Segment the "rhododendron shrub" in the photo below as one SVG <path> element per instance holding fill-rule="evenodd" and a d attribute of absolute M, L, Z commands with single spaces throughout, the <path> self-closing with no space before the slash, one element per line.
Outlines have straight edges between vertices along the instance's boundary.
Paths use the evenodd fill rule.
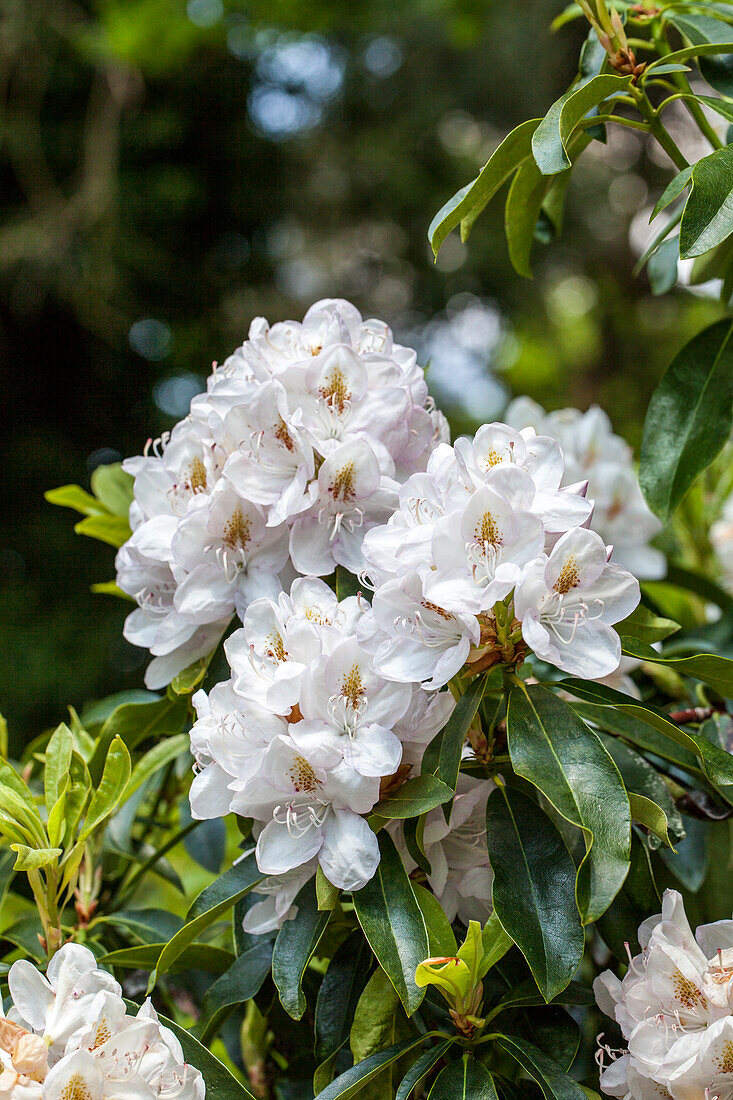
<path fill-rule="evenodd" d="M 90 492 L 73 485 L 50 491 L 49 500 L 83 513 L 76 530 L 116 548 L 115 577 L 95 587 L 126 602 L 125 638 L 148 654 L 144 691 L 102 699 L 31 742 L 20 761 L 0 760 L 1 879 L 4 892 L 0 1095 L 15 1100 L 313 1098 L 514 1100 L 521 1093 L 580 1100 L 598 1086 L 586 1037 L 600 1026 L 593 993 L 621 1033 L 600 1039 L 600 1089 L 615 1097 L 713 1100 L 731 1089 L 730 921 L 707 924 L 692 937 L 679 892 L 701 889 L 718 823 L 733 814 L 730 699 L 733 695 L 733 601 L 728 592 L 730 475 L 720 472 L 731 424 L 733 361 L 728 320 L 718 322 L 681 350 L 651 400 L 637 473 L 633 452 L 601 409 L 545 411 L 526 396 L 515 397 L 501 419 L 453 440 L 414 351 L 343 299 L 316 302 L 300 321 L 253 320 L 246 340 L 212 374 L 182 420 L 120 465 L 95 469 Z M 703 18 L 695 4 L 623 7 L 625 21 L 601 0 L 585 0 L 563 18 L 585 15 L 591 25 L 577 81 L 541 122 L 522 123 L 436 217 L 429 233 L 435 251 L 460 222 L 464 236 L 501 183 L 511 175 L 506 224 L 512 261 L 526 275 L 535 223 L 556 211 L 573 159 L 610 124 L 633 125 L 657 141 L 680 169 L 657 206 L 661 212 L 690 187 L 688 203 L 651 250 L 680 222 L 679 255 L 714 252 L 731 229 L 721 182 L 728 154 L 691 91 L 682 91 L 715 151 L 688 167 L 662 122 L 665 88 L 687 85 L 685 62 L 696 56 L 712 83 L 720 74 L 708 36 L 726 53 L 723 4 Z M 714 253 L 723 278 L 731 250 Z"/>

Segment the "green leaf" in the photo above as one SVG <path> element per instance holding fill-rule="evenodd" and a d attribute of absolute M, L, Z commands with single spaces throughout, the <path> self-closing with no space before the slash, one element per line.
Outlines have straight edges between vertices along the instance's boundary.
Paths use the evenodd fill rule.
<path fill-rule="evenodd" d="M 476 179 L 456 193 L 435 216 L 428 230 L 428 235 L 435 257 L 450 232 L 476 208 L 482 209 L 519 165 L 531 155 L 531 138 L 541 120 L 528 120 L 518 126 L 502 141 Z"/>
<path fill-rule="evenodd" d="M 160 742 L 148 751 L 137 763 L 133 769 L 123 795 L 123 801 L 127 801 L 152 775 L 189 750 L 190 742 L 189 734 L 181 734 Z"/>
<path fill-rule="evenodd" d="M 530 258 L 537 223 L 550 182 L 533 161 L 528 159 L 517 171 L 508 192 L 505 208 L 505 231 L 510 260 L 516 272 L 527 278 L 532 278 Z"/>
<path fill-rule="evenodd" d="M 388 833 L 382 831 L 378 837 L 381 859 L 375 875 L 362 889 L 352 894 L 356 915 L 367 939 L 379 963 L 388 976 L 400 998 L 408 1016 L 413 1014 L 423 999 L 424 992 L 415 985 L 414 977 L 417 967 L 428 955 L 428 938 L 423 916 L 395 845 Z"/>
<path fill-rule="evenodd" d="M 90 515 L 75 524 L 74 529 L 76 533 L 88 536 L 118 548 L 131 537 L 131 529 L 127 518 L 106 514 Z"/>
<path fill-rule="evenodd" d="M 149 738 L 154 738 L 158 741 L 181 733 L 186 725 L 189 715 L 189 705 L 186 699 L 164 697 L 153 701 L 126 702 L 116 707 L 103 723 L 97 739 L 97 747 L 90 762 L 90 772 L 95 780 L 100 776 L 109 745 L 115 736 L 120 736 L 131 751 Z"/>
<path fill-rule="evenodd" d="M 427 774 L 410 778 L 392 794 L 377 803 L 372 812 L 386 819 L 404 819 L 416 817 L 431 810 L 444 803 L 453 797 L 455 791 L 434 775 Z"/>
<path fill-rule="evenodd" d="M 647 797 L 629 792 L 628 796 L 633 820 L 643 826 L 669 848 L 674 850 L 669 837 L 667 817 L 663 809 Z"/>
<path fill-rule="evenodd" d="M 381 968 L 377 968 L 371 976 L 357 1004 L 350 1035 L 350 1046 L 355 1066 L 374 1054 L 391 1047 L 397 1042 L 409 1037 L 410 1027 L 401 1009 L 400 1001 L 391 983 Z M 394 1095 L 392 1076 L 394 1063 L 390 1063 L 372 1083 L 365 1094 L 368 1100 L 390 1100 Z"/>
<path fill-rule="evenodd" d="M 52 734 L 45 751 L 44 775 L 44 790 L 46 807 L 49 812 L 58 800 L 62 787 L 68 780 L 69 771 L 73 749 L 73 735 L 67 726 L 63 722 Z"/>
<path fill-rule="evenodd" d="M 657 616 L 641 603 L 627 618 L 616 624 L 615 628 L 620 635 L 637 638 L 646 643 L 652 643 L 663 640 L 680 630 L 680 625 L 672 620 Z"/>
<path fill-rule="evenodd" d="M 123 517 L 127 520 L 129 513 L 129 509 L 133 499 L 133 490 L 134 480 L 132 476 L 124 471 L 120 463 L 115 463 L 97 466 L 91 474 L 91 487 L 95 496 L 111 514 Z"/>
<path fill-rule="evenodd" d="M 487 686 L 487 674 L 475 678 L 458 701 L 446 725 L 429 744 L 423 758 L 423 772 L 432 771 L 451 791 L 455 791 L 464 744 L 470 728 L 476 716 Z M 443 811 L 446 821 L 450 820 L 452 804 L 444 807 Z"/>
<path fill-rule="evenodd" d="M 599 707 L 628 714 L 658 731 L 671 741 L 698 757 L 705 773 L 712 783 L 722 786 L 733 783 L 733 757 L 718 746 L 712 744 L 704 737 L 693 733 L 674 724 L 662 711 L 604 685 L 588 681 L 569 678 L 558 683 L 558 687 Z M 651 746 L 651 751 L 657 751 L 657 746 Z M 682 767 L 688 766 L 682 761 Z M 622 736 L 628 735 L 622 731 Z"/>
<path fill-rule="evenodd" d="M 318 1100 L 350 1100 L 354 1097 L 385 1068 L 418 1046 L 433 1033 L 428 1033 L 411 1039 L 404 1040 L 364 1060 L 342 1074 L 318 1094 Z"/>
<path fill-rule="evenodd" d="M 210 986 L 204 995 L 201 1005 L 201 1014 L 196 1025 L 196 1035 L 202 1043 L 208 1044 L 217 1032 L 222 1022 L 233 1007 L 253 998 L 257 993 L 270 973 L 273 947 L 272 941 L 265 939 L 238 957 L 225 973 Z"/>
<path fill-rule="evenodd" d="M 169 969 L 173 974 L 192 969 L 202 969 L 218 974 L 224 974 L 234 963 L 232 952 L 203 942 L 195 942 L 188 945 L 178 956 Z M 112 951 L 104 955 L 100 961 L 109 966 L 147 970 L 153 969 L 165 945 L 159 942 L 143 944 Z"/>
<path fill-rule="evenodd" d="M 272 973 L 282 1006 L 293 1019 L 300 1020 L 306 1008 L 306 1000 L 302 988 L 302 980 L 309 961 L 316 949 L 330 918 L 330 911 L 319 911 L 314 883 L 311 879 L 299 892 L 294 903 L 297 907 L 297 919 L 284 922 L 277 936 L 272 959 Z"/>
<path fill-rule="evenodd" d="M 513 945 L 513 941 L 502 926 L 496 913 L 492 913 L 484 927 L 482 933 L 483 956 L 478 971 L 478 980 L 482 979 L 485 975 L 508 951 Z"/>
<path fill-rule="evenodd" d="M 650 217 L 650 222 L 656 218 L 658 214 L 674 201 L 686 188 L 689 184 L 692 174 L 692 166 L 688 166 L 677 174 L 668 185 L 660 197 L 655 206 Z"/>
<path fill-rule="evenodd" d="M 206 1083 L 206 1100 L 256 1100 L 249 1091 L 205 1046 L 200 1043 L 192 1033 L 164 1016 L 159 1015 L 160 1023 L 172 1031 L 181 1044 L 186 1061 L 200 1070 Z M 127 1001 L 129 1010 L 134 1011 L 139 1007 Z"/>
<path fill-rule="evenodd" d="M 662 243 L 650 257 L 647 264 L 647 273 L 651 290 L 654 296 L 660 296 L 669 292 L 676 284 L 678 277 L 679 243 L 679 237 L 675 236 Z"/>
<path fill-rule="evenodd" d="M 664 811 L 670 833 L 680 840 L 685 832 L 682 817 L 663 779 L 652 765 L 641 755 L 618 738 L 602 734 L 602 740 L 617 766 L 628 792 L 643 796 L 655 802 Z"/>
<path fill-rule="evenodd" d="M 540 1088 L 546 1100 L 586 1100 L 584 1090 L 558 1066 L 554 1061 L 523 1037 L 520 1039 L 500 1034 L 495 1041 L 497 1045 L 506 1051 L 536 1083 Z"/>
<path fill-rule="evenodd" d="M 48 502 L 58 506 L 71 508 L 87 516 L 109 515 L 109 509 L 101 502 L 77 485 L 70 484 L 46 491 L 43 495 Z"/>
<path fill-rule="evenodd" d="M 19 843 L 14 843 L 9 846 L 17 855 L 13 869 L 17 871 L 29 871 L 57 865 L 59 857 L 63 854 L 60 848 L 45 848 L 35 849 Z"/>
<path fill-rule="evenodd" d="M 424 919 L 428 937 L 428 948 L 431 957 L 456 955 L 458 947 L 452 927 L 440 903 L 434 895 L 424 887 L 414 883 L 413 890 Z"/>
<path fill-rule="evenodd" d="M 701 75 L 716 91 L 728 97 L 733 96 L 733 69 L 730 60 L 721 55 L 731 50 L 725 48 L 727 39 L 731 39 L 732 29 L 725 21 L 703 15 L 691 14 L 686 11 L 672 13 L 668 18 L 690 42 L 693 49 L 697 48 L 697 53 L 691 56 L 701 56 L 699 64 Z M 700 47 L 704 47 L 712 56 L 705 56 Z"/>
<path fill-rule="evenodd" d="M 320 864 L 317 866 L 315 882 L 317 901 L 317 906 L 319 911 L 333 911 L 336 907 L 340 892 L 327 878 Z"/>
<path fill-rule="evenodd" d="M 612 905 L 598 922 L 596 928 L 603 940 L 620 961 L 627 961 L 625 943 L 635 945 L 637 941 L 637 929 L 650 913 L 658 912 L 661 907 L 661 900 L 654 881 L 649 852 L 646 846 L 635 833 L 632 844 L 631 868 L 624 886 Z"/>
<path fill-rule="evenodd" d="M 253 852 L 238 862 L 198 895 L 190 907 L 184 926 L 165 946 L 150 977 L 148 991 L 153 989 L 158 977 L 166 972 L 186 947 L 196 939 L 200 933 L 265 878 L 258 870 Z"/>
<path fill-rule="evenodd" d="M 579 965 L 584 950 L 584 936 L 575 898 L 575 867 L 562 839 L 550 819 L 531 799 L 515 790 L 497 789 L 489 795 L 487 807 L 487 833 L 489 853 L 494 874 L 493 893 L 494 908 L 501 925 L 522 951 L 545 998 L 549 1001 L 568 985 Z"/>
<path fill-rule="evenodd" d="M 397 1090 L 394 1100 L 407 1100 L 415 1087 L 423 1080 L 438 1061 L 445 1056 L 454 1044 L 454 1040 L 450 1039 L 442 1042 L 422 1054 L 406 1073 Z"/>
<path fill-rule="evenodd" d="M 727 146 L 712 153 L 698 161 L 692 169 L 692 188 L 686 203 L 680 229 L 680 257 L 687 258 L 702 255 L 727 239 L 733 231 L 733 188 L 730 183 L 733 176 L 733 147 Z"/>
<path fill-rule="evenodd" d="M 79 837 L 79 842 L 86 840 L 110 815 L 118 804 L 130 778 L 131 770 L 130 754 L 123 740 L 116 736 L 108 752 L 100 782 L 93 792 L 85 818 L 84 825 Z"/>
<path fill-rule="evenodd" d="M 318 992 L 315 1011 L 316 1058 L 322 1063 L 334 1056 L 348 1039 L 357 1004 L 369 977 L 372 964 L 372 953 L 360 930 L 355 930 L 344 942 L 335 954 L 329 965 Z"/>
<path fill-rule="evenodd" d="M 202 682 L 208 669 L 213 652 L 198 659 L 184 669 L 171 680 L 170 689 L 176 695 L 185 696 L 191 694 L 196 686 Z"/>
<path fill-rule="evenodd" d="M 533 980 L 529 980 L 512 987 L 507 993 L 503 995 L 498 1003 L 492 1007 L 489 1019 L 492 1019 L 504 1011 L 527 1007 L 544 1006 L 546 1002 Z M 590 1006 L 595 1004 L 595 997 L 592 990 L 572 981 L 551 1003 L 557 1005 Z"/>
<path fill-rule="evenodd" d="M 492 1076 L 487 1069 L 470 1054 L 465 1053 L 460 1061 L 454 1061 L 442 1069 L 432 1086 L 428 1095 L 428 1100 L 498 1100 L 498 1096 Z"/>
<path fill-rule="evenodd" d="M 644 427 L 639 475 L 640 484 L 650 508 L 666 523 L 694 481 L 715 459 L 729 438 L 733 424 L 733 344 L 730 319 L 717 322 L 700 333 L 678 353 L 651 398 Z"/>
<path fill-rule="evenodd" d="M 584 924 L 591 923 L 606 909 L 620 888 L 628 872 L 631 821 L 628 799 L 620 774 L 597 734 L 582 721 L 568 704 L 540 686 L 511 689 L 508 706 L 507 729 L 509 751 L 515 772 L 537 787 L 565 819 L 582 830 L 586 844 L 586 854 L 578 869 L 576 893 L 578 905 Z"/>
<path fill-rule="evenodd" d="M 432 873 L 432 869 L 424 849 L 424 832 L 426 821 L 426 814 L 415 818 L 406 819 L 403 826 L 403 834 L 406 847 L 409 854 L 421 870 L 428 876 Z"/>
<path fill-rule="evenodd" d="M 339 601 L 358 594 L 363 590 L 363 585 L 360 579 L 340 565 L 336 565 L 334 586 L 336 595 Z"/>
<path fill-rule="evenodd" d="M 111 595 L 129 602 L 135 602 L 134 598 L 119 588 L 114 580 L 109 582 L 102 582 L 96 583 L 90 586 L 90 590 L 96 594 L 104 594 Z"/>
<path fill-rule="evenodd" d="M 565 171 L 571 163 L 567 148 L 570 137 L 577 126 L 590 110 L 615 93 L 620 93 L 631 84 L 631 76 L 616 76 L 604 74 L 593 77 L 579 87 L 571 89 L 555 102 L 537 128 L 532 139 L 532 152 L 537 165 L 543 175 L 550 175 Z"/>
<path fill-rule="evenodd" d="M 659 653 L 641 640 L 622 636 L 622 654 L 648 662 L 668 666 L 684 676 L 689 676 L 707 683 L 724 698 L 733 698 L 733 660 L 716 654 L 706 653 L 683 657 L 671 657 Z"/>
<path fill-rule="evenodd" d="M 697 58 L 729 54 L 733 54 L 733 41 L 717 43 L 705 43 L 683 48 L 667 55 L 648 65 L 644 75 L 647 79 L 655 75 L 657 71 L 657 66 L 674 64 Z"/>

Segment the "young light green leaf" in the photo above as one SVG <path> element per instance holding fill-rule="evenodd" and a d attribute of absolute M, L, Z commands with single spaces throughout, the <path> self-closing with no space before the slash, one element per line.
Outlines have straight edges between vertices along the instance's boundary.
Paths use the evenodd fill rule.
<path fill-rule="evenodd" d="M 478 971 L 478 980 L 482 979 L 485 975 L 496 963 L 500 961 L 513 945 L 513 941 L 502 926 L 496 913 L 492 913 L 484 926 L 482 933 L 483 954 Z"/>
<path fill-rule="evenodd" d="M 450 232 L 477 207 L 483 208 L 518 166 L 531 155 L 531 138 L 541 120 L 528 120 L 518 126 L 502 141 L 476 179 L 456 193 L 435 216 L 428 230 L 428 235 L 435 257 Z"/>
<path fill-rule="evenodd" d="M 58 848 L 48 848 L 34 849 L 20 843 L 14 843 L 9 846 L 16 854 L 16 859 L 13 870 L 25 871 L 35 870 L 57 865 L 62 850 Z"/>
<path fill-rule="evenodd" d="M 294 903 L 297 907 L 297 919 L 284 922 L 276 938 L 272 961 L 272 975 L 282 1006 L 293 1019 L 300 1020 L 306 1010 L 306 1000 L 302 988 L 302 980 L 309 962 L 316 949 L 330 918 L 330 911 L 319 911 L 314 882 L 310 880 L 299 892 Z"/>
<path fill-rule="evenodd" d="M 733 327 L 727 319 L 715 323 L 697 335 L 678 353 L 652 396 L 648 409 L 643 433 L 639 480 L 649 506 L 663 522 L 667 522 L 694 481 L 715 459 L 729 438 L 733 424 Z"/>
<path fill-rule="evenodd" d="M 87 516 L 109 515 L 109 509 L 100 501 L 77 485 L 69 484 L 45 492 L 44 497 L 48 502 L 61 507 L 68 507 Z"/>
<path fill-rule="evenodd" d="M 579 867 L 577 879 L 577 902 L 584 924 L 595 921 L 616 896 L 628 872 L 631 837 L 631 819 L 627 795 L 619 772 L 596 733 L 582 721 L 568 704 L 537 684 L 526 689 L 516 688 L 510 692 L 507 719 L 508 745 L 514 771 L 539 789 L 563 817 L 583 831 L 587 852 Z"/>
<path fill-rule="evenodd" d="M 592 78 L 578 87 L 571 89 L 555 102 L 532 136 L 532 151 L 536 163 L 542 175 L 551 175 L 564 171 L 572 164 L 567 149 L 570 137 L 577 126 L 590 110 L 614 94 L 623 92 L 631 82 L 631 76 L 618 76 L 603 74 Z"/>
<path fill-rule="evenodd" d="M 315 881 L 317 902 L 318 911 L 333 911 L 337 906 L 340 891 L 327 878 L 322 868 L 319 863 L 316 872 L 316 877 Z"/>
<path fill-rule="evenodd" d="M 640 639 L 622 636 L 622 653 L 626 656 L 652 663 L 668 666 L 684 676 L 689 676 L 703 681 L 709 685 L 724 698 L 733 698 L 733 660 L 722 655 L 710 653 L 695 654 L 690 656 L 674 657 L 657 651 Z"/>
<path fill-rule="evenodd" d="M 124 471 L 120 463 L 98 465 L 91 474 L 91 485 L 94 495 L 104 506 L 112 514 L 123 517 L 127 520 L 131 503 L 133 499 L 133 477 Z"/>
<path fill-rule="evenodd" d="M 428 1095 L 428 1100 L 498 1100 L 498 1095 L 493 1078 L 485 1066 L 468 1053 L 464 1053 L 462 1060 L 451 1062 L 442 1069 L 432 1086 Z"/>
<path fill-rule="evenodd" d="M 362 889 L 352 894 L 356 915 L 375 956 L 397 991 L 408 1016 L 412 1015 L 422 1001 L 424 993 L 415 984 L 414 977 L 417 967 L 428 955 L 428 937 L 423 917 L 398 852 L 389 834 L 383 831 L 378 836 L 381 859 L 375 875 Z"/>
<path fill-rule="evenodd" d="M 100 782 L 93 791 L 79 840 L 83 842 L 105 821 L 117 806 L 130 779 L 131 767 L 130 754 L 123 740 L 116 736 L 108 752 Z"/>
<path fill-rule="evenodd" d="M 733 147 L 727 146 L 700 159 L 693 167 L 691 176 L 692 188 L 686 203 L 680 229 L 680 257 L 685 258 L 699 256 L 711 250 L 728 238 L 733 231 Z"/>
<path fill-rule="evenodd" d="M 408 1037 L 412 1030 L 402 1011 L 400 1001 L 391 983 L 381 968 L 377 968 L 372 974 L 362 993 L 356 1008 L 350 1034 L 351 1053 L 356 1064 Z M 389 1100 L 394 1094 L 391 1063 L 378 1077 L 378 1092 L 385 1100 Z M 370 1096 L 377 1091 L 377 1080 L 370 1088 Z"/>
<path fill-rule="evenodd" d="M 58 799 L 62 786 L 67 782 L 73 749 L 73 736 L 66 724 L 62 723 L 56 729 L 49 740 L 45 753 L 44 774 L 44 790 L 46 807 L 49 812 Z"/>
<path fill-rule="evenodd" d="M 427 774 L 410 778 L 392 794 L 378 802 L 372 812 L 385 819 L 404 819 L 416 817 L 433 809 L 451 799 L 454 793 L 453 789 L 447 785 L 434 775 Z"/>
<path fill-rule="evenodd" d="M 667 817 L 663 809 L 647 797 L 629 792 L 629 801 L 633 820 L 644 827 L 670 849 L 674 850 L 673 846 L 669 837 Z"/>
<path fill-rule="evenodd" d="M 76 533 L 88 536 L 118 548 L 131 537 L 131 530 L 128 520 L 124 517 L 106 514 L 90 515 L 75 524 L 74 529 Z"/>
<path fill-rule="evenodd" d="M 131 751 L 150 737 L 160 741 L 182 733 L 189 716 L 188 702 L 184 699 L 166 697 L 152 701 L 125 702 L 116 707 L 104 721 L 98 736 L 96 749 L 90 763 L 90 772 L 95 780 L 101 773 L 108 748 L 115 736 L 120 736 Z"/>
<path fill-rule="evenodd" d="M 497 789 L 489 795 L 487 807 L 487 833 L 489 853 L 494 874 L 493 893 L 494 909 L 501 924 L 523 953 L 543 995 L 549 1001 L 568 985 L 579 965 L 584 950 L 584 936 L 575 898 L 575 867 L 562 839 L 550 819 L 531 799 L 515 790 Z"/>
<path fill-rule="evenodd" d="M 160 742 L 143 755 L 133 768 L 121 801 L 126 801 L 154 774 L 180 756 L 189 749 L 190 741 L 188 734 L 180 734 Z"/>

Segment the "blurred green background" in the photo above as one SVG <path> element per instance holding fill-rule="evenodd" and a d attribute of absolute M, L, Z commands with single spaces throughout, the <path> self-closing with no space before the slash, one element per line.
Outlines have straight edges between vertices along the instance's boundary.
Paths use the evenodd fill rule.
<path fill-rule="evenodd" d="M 6 412 L 0 569 L 0 705 L 17 746 L 63 715 L 64 707 L 142 683 L 143 655 L 120 636 L 125 605 L 89 592 L 90 584 L 113 576 L 113 550 L 73 534 L 73 516 L 44 503 L 43 489 L 72 481 L 87 484 L 93 466 L 134 453 L 183 414 L 211 366 L 244 340 L 252 316 L 300 318 L 314 298 L 341 295 L 386 321 L 430 363 L 430 383 L 457 431 L 500 414 L 509 393 L 528 393 L 548 406 L 603 404 L 622 433 L 637 443 L 646 401 L 665 364 L 692 333 L 718 314 L 713 298 L 681 290 L 659 300 L 631 272 L 653 203 L 670 177 L 668 164 L 635 133 L 616 131 L 605 148 L 594 142 L 572 179 L 562 240 L 536 249 L 534 282 L 516 276 L 506 258 L 500 202 L 479 220 L 468 249 L 453 235 L 433 265 L 425 233 L 435 210 L 477 172 L 506 131 L 526 117 L 541 115 L 571 81 L 585 29 L 579 21 L 552 37 L 546 27 L 563 5 L 557 0 L 268 0 L 98 0 L 5 0 L 0 28 L 3 111 L 0 252 L 0 336 Z"/>

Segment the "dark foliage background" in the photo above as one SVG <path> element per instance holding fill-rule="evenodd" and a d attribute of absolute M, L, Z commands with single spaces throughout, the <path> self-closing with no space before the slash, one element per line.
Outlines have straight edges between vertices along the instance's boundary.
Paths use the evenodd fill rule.
<path fill-rule="evenodd" d="M 630 274 L 653 203 L 669 178 L 669 165 L 636 134 L 613 132 L 605 149 L 595 143 L 573 176 L 562 242 L 536 251 L 534 283 L 515 276 L 505 255 L 501 204 L 492 204 L 475 229 L 469 250 L 451 238 L 433 266 L 426 238 L 427 224 L 440 205 L 478 170 L 502 135 L 525 117 L 540 116 L 571 81 L 584 28 L 578 22 L 551 36 L 546 27 L 562 5 L 555 0 L 359 0 L 250 0 L 97 0 L 6 0 L 0 24 L 4 136 L 0 174 L 0 342 L 6 415 L 0 555 L 0 708 L 8 717 L 16 746 L 62 716 L 64 707 L 141 683 L 143 654 L 121 640 L 123 604 L 88 592 L 91 583 L 113 576 L 112 550 L 73 534 L 71 515 L 44 503 L 43 489 L 71 481 L 86 483 L 94 465 L 133 453 L 179 418 L 211 366 L 244 339 L 252 316 L 299 317 L 318 296 L 343 296 L 393 324 L 400 337 L 416 341 L 456 432 L 500 413 L 509 392 L 528 393 L 549 406 L 604 404 L 620 431 L 637 443 L 647 398 L 674 351 L 719 310 L 713 297 L 680 290 L 660 300 Z M 678 117 L 679 139 L 695 144 Z"/>

